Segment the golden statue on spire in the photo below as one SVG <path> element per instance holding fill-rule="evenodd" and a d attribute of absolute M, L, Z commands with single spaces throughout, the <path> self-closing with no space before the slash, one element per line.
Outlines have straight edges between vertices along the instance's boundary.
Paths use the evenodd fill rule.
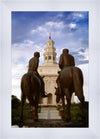
<path fill-rule="evenodd" d="M 49 33 L 49 39 L 51 39 L 51 33 Z"/>

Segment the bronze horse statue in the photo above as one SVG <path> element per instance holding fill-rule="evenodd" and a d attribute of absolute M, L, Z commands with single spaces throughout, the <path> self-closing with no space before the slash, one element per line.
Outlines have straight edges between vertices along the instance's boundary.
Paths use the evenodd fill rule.
<path fill-rule="evenodd" d="M 64 67 L 60 73 L 59 77 L 60 85 L 60 89 L 59 87 L 57 88 L 56 89 L 55 96 L 56 94 L 56 100 L 57 104 L 60 100 L 61 97 L 62 101 L 62 104 L 64 112 L 64 118 L 67 122 L 70 121 L 71 117 L 70 119 L 70 112 L 71 98 L 74 91 L 75 93 L 75 94 L 78 98 L 80 101 L 82 105 L 82 115 L 84 115 L 84 104 L 85 100 L 84 102 L 83 87 L 83 75 L 81 70 L 77 67 L 65 67 L 65 69 Z M 66 95 L 67 105 L 65 109 L 65 102 L 64 98 Z M 57 82 L 58 84 L 58 81 Z"/>
<path fill-rule="evenodd" d="M 38 119 L 38 106 L 40 93 L 41 85 L 40 79 L 35 74 L 31 73 L 28 73 L 24 74 L 21 80 L 21 92 L 22 90 L 21 95 L 21 107 L 20 120 L 20 124 L 23 123 L 23 108 L 24 102 L 27 97 L 28 100 L 30 105 L 35 108 L 35 115 L 34 120 L 37 121 Z"/>

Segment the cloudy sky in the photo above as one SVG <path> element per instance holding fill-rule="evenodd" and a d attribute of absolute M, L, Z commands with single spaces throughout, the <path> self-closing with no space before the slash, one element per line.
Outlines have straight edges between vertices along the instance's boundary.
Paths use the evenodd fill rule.
<path fill-rule="evenodd" d="M 64 48 L 68 48 L 70 53 L 75 57 L 75 61 L 77 66 L 80 67 L 83 72 L 84 78 L 84 90 L 85 100 L 88 100 L 88 65 L 89 61 L 88 57 L 89 45 L 88 43 L 89 39 L 88 35 L 89 31 L 88 24 L 89 23 L 88 19 L 88 12 L 80 12 L 77 11 L 73 12 L 12 12 L 12 94 L 16 95 L 19 99 L 21 94 L 20 85 L 20 81 L 23 74 L 27 72 L 27 67 L 29 59 L 33 56 L 34 51 L 39 51 L 41 56 L 40 58 L 40 62 L 39 64 L 41 65 L 43 61 L 43 55 L 44 51 L 45 43 L 49 38 L 49 32 L 51 32 L 51 37 L 55 42 L 55 46 L 57 54 L 57 62 L 59 61 L 59 57 L 62 52 L 63 47 Z"/>

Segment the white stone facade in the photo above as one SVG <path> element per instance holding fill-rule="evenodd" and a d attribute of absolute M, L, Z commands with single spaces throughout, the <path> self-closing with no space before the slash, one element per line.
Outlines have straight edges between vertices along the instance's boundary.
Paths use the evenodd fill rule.
<path fill-rule="evenodd" d="M 45 85 L 45 91 L 47 92 L 48 96 L 47 98 L 43 98 L 42 101 L 42 103 L 40 104 L 45 105 L 56 105 L 56 100 L 55 91 L 55 87 L 57 87 L 56 83 L 57 75 L 58 77 L 57 73 L 59 69 L 58 65 L 56 64 L 54 65 L 49 65 L 51 66 L 47 65 L 49 66 L 44 65 L 46 66 L 43 65 L 39 66 L 38 71 L 41 76 L 46 76 L 43 78 Z"/>

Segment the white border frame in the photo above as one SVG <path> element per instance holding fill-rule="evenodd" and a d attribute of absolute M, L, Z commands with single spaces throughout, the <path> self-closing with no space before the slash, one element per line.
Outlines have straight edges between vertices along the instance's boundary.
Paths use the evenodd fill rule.
<path fill-rule="evenodd" d="M 52 0 L 20 0 L 1 0 L 0 3 L 0 27 L 1 31 L 0 38 L 0 57 L 1 55 L 0 62 L 0 75 L 1 73 L 0 80 L 0 89 L 1 87 L 0 94 L 0 103 L 1 101 L 0 110 L 1 110 L 0 115 L 0 127 L 1 139 L 5 139 L 10 138 L 10 139 L 25 138 L 29 138 L 29 139 L 33 138 L 40 139 L 38 138 L 45 139 L 51 139 L 55 138 L 60 139 L 60 138 L 65 139 L 65 138 L 72 139 L 99 139 L 99 110 L 98 112 L 99 106 L 99 92 L 100 88 L 98 85 L 100 77 L 100 73 L 98 68 L 97 70 L 98 65 L 99 53 L 99 41 L 98 32 L 99 24 L 97 21 L 98 18 L 100 18 L 98 14 L 99 10 L 98 4 L 99 5 L 98 0 L 60 0 L 56 1 Z M 89 11 L 89 128 L 21 128 L 11 128 L 11 100 L 10 102 L 11 94 L 11 11 Z"/>

